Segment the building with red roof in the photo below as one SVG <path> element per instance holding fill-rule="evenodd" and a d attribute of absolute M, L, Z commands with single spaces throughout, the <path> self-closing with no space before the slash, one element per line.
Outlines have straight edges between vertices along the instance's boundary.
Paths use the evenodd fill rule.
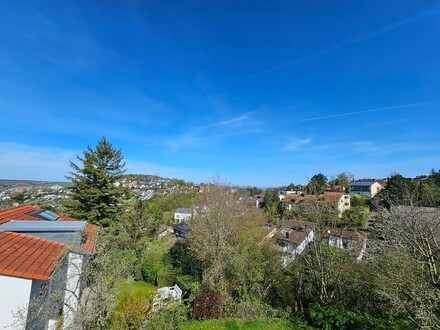
<path fill-rule="evenodd" d="M 58 215 L 31 205 L 23 205 L 9 209 L 0 210 L 0 286 L 1 290 L 0 301 L 0 328 L 7 327 L 15 322 L 13 314 L 20 309 L 26 316 L 18 328 L 27 329 L 46 329 L 53 328 L 62 314 L 63 328 L 69 326 L 73 320 L 73 314 L 78 302 L 81 272 L 84 259 L 93 253 L 97 231 L 97 227 L 86 222 L 63 216 Z M 58 306 L 50 313 L 40 317 L 31 301 L 43 297 L 42 304 Z"/>

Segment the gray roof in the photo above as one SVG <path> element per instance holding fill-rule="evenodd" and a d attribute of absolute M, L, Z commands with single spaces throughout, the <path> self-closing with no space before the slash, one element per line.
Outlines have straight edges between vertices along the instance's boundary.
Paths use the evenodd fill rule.
<path fill-rule="evenodd" d="M 357 181 L 359 182 L 354 182 L 349 185 L 351 186 L 369 186 L 373 185 L 376 181 Z"/>
<path fill-rule="evenodd" d="M 80 231 L 84 229 L 87 223 L 86 221 L 47 221 L 31 221 L 17 220 L 13 220 L 0 225 L 0 230 L 6 231 L 19 232 L 73 232 Z"/>
<path fill-rule="evenodd" d="M 189 214 L 191 213 L 191 209 L 187 208 L 177 208 L 175 212 L 176 213 L 184 213 Z"/>

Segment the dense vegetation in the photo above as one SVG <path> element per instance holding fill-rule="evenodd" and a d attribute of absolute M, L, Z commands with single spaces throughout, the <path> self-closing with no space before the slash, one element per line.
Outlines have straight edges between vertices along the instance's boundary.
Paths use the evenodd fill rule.
<path fill-rule="evenodd" d="M 250 207 L 237 202 L 237 194 L 227 185 L 217 182 L 206 185 L 202 194 L 191 190 L 177 190 L 173 193 L 127 204 L 119 192 L 106 204 L 100 199 L 97 207 L 110 208 L 92 220 L 101 226 L 95 254 L 89 262 L 83 275 L 87 280 L 76 322 L 77 327 L 83 329 L 310 329 L 343 329 L 361 327 L 372 329 L 438 329 L 440 322 L 440 279 L 438 271 L 440 252 L 439 244 L 440 222 L 438 212 L 426 219 L 416 206 L 438 205 L 440 186 L 440 172 L 433 171 L 427 180 L 414 182 L 394 175 L 388 185 L 372 202 L 363 198 L 353 199 L 353 208 L 340 218 L 334 211 L 320 208 L 287 212 L 281 207 L 276 190 L 266 189 L 262 208 Z M 315 223 L 317 229 L 314 243 L 284 268 L 280 261 L 280 256 L 264 226 L 267 222 L 280 223 L 288 219 L 308 220 Z M 103 183 L 106 192 L 113 191 L 109 179 L 99 179 L 101 175 L 112 175 L 99 158 L 104 157 L 117 177 L 122 173 L 122 156 L 103 140 L 98 143 L 106 152 L 89 148 L 81 159 L 84 166 L 75 166 L 73 201 L 84 193 L 83 199 L 90 191 L 85 182 L 91 185 L 90 176 Z M 327 226 L 362 230 L 371 207 L 381 216 L 373 228 L 369 229 L 367 253 L 362 260 L 357 260 L 341 250 L 331 247 L 320 238 Z M 190 221 L 191 231 L 186 239 L 176 241 L 172 236 L 157 240 L 157 227 L 162 224 L 171 224 L 173 211 L 179 207 L 190 207 L 194 205 L 204 206 Z M 183 290 L 183 301 L 158 311 L 152 305 L 156 288 L 176 284 Z M 309 190 L 319 194 L 328 179 L 321 173 L 312 178 Z M 347 174 L 333 179 L 334 184 L 346 184 Z M 247 188 L 248 193 L 262 193 L 257 189 Z M 394 208 L 398 205 L 410 205 L 409 209 Z M 76 214 L 71 207 L 70 214 Z"/>

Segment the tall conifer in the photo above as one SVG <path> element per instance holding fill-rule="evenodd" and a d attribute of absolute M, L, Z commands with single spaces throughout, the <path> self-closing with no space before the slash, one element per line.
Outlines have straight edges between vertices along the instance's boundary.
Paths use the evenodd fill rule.
<path fill-rule="evenodd" d="M 80 164 L 78 165 L 73 162 L 69 162 L 72 169 L 66 177 L 72 181 L 72 185 L 70 198 L 66 204 L 66 212 L 71 216 L 80 220 L 85 220 L 92 223 L 104 226 L 108 226 L 115 221 L 117 216 L 120 212 L 120 202 L 125 190 L 122 186 L 117 185 L 118 180 L 120 180 L 124 172 L 125 163 L 123 160 L 121 149 L 116 150 L 106 138 L 102 137 L 93 150 L 89 145 L 81 157 L 77 155 Z"/>

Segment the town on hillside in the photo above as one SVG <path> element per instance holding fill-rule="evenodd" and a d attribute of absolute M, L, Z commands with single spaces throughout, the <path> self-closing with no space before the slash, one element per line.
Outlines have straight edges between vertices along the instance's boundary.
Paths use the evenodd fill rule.
<path fill-rule="evenodd" d="M 410 301 L 395 303 L 404 288 L 416 285 L 412 278 L 401 284 L 395 277 L 417 263 L 420 268 L 411 270 L 426 280 L 423 296 L 437 293 L 438 239 L 440 232 L 440 172 L 433 171 L 429 174 L 408 179 L 396 173 L 387 178 L 355 178 L 350 173 L 342 172 L 329 178 L 322 173 L 316 174 L 305 184 L 266 188 L 232 186 L 217 182 L 195 184 L 175 179 L 136 175 L 109 176 L 108 184 L 96 190 L 98 183 L 81 174 L 70 183 L 0 181 L 0 283 L 3 291 L 0 300 L 0 326 L 27 329 L 69 329 L 101 323 L 110 328 L 150 329 L 157 323 L 173 329 L 181 320 L 234 317 L 243 312 L 248 319 L 250 297 L 254 304 L 265 304 L 270 313 L 253 308 L 255 315 L 280 322 L 294 322 L 292 329 L 320 328 L 322 324 L 317 317 L 306 313 L 329 313 L 337 310 L 340 315 L 349 315 L 346 325 L 368 325 L 367 329 L 393 327 L 413 329 L 415 325 L 404 310 L 411 305 L 416 314 L 421 307 L 428 315 L 419 322 L 435 322 L 437 311 L 428 312 L 429 304 Z M 390 309 L 363 306 L 369 298 Z M 359 312 L 350 311 L 353 306 L 370 314 L 368 319 Z M 371 298 L 365 297 L 365 290 L 374 284 Z M 233 311 L 226 308 L 226 301 L 235 306 Z M 100 211 L 105 200 L 110 203 Z M 287 318 L 281 313 L 288 310 Z M 84 198 L 94 201 L 88 204 Z"/>

